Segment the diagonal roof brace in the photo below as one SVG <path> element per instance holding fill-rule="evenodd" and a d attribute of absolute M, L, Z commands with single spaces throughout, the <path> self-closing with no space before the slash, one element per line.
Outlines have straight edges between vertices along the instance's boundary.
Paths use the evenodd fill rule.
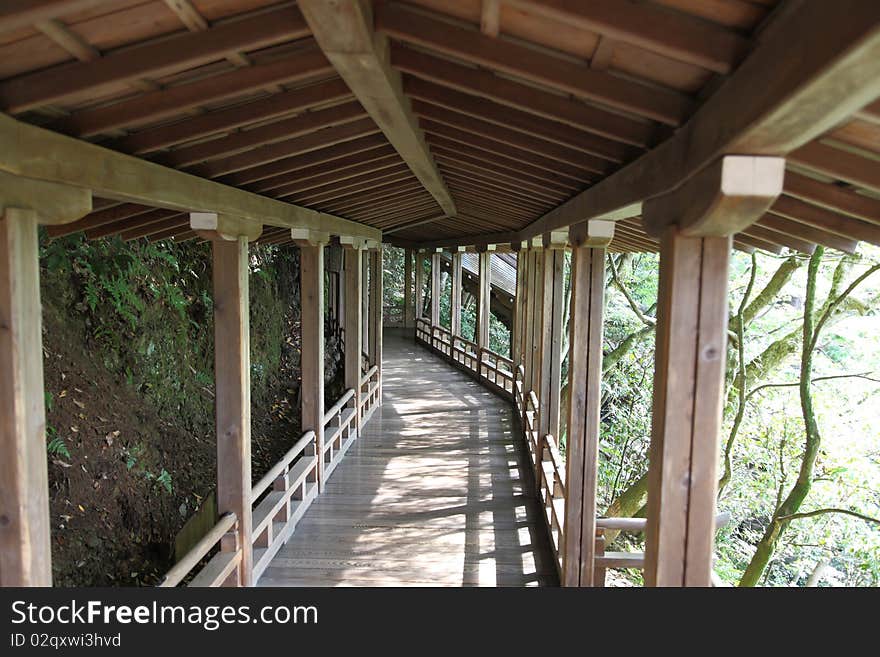
<path fill-rule="evenodd" d="M 388 37 L 374 33 L 372 7 L 366 0 L 341 0 L 335 3 L 322 0 L 301 0 L 298 4 L 319 46 L 357 98 L 422 184 L 448 216 L 456 216 L 455 203 L 435 163 L 403 90 L 400 73 L 390 67 Z"/>

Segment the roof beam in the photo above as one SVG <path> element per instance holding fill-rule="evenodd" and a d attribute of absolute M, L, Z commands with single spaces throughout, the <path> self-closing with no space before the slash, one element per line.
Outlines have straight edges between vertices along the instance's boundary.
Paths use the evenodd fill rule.
<path fill-rule="evenodd" d="M 585 2 L 578 0 L 506 0 L 512 5 L 531 13 L 549 17 L 569 25 L 600 34 L 604 37 L 626 42 L 667 57 L 705 68 L 720 74 L 728 74 L 749 49 L 749 41 L 735 32 L 704 21 L 629 0 L 592 0 Z"/>
<path fill-rule="evenodd" d="M 203 211 L 234 215 L 255 223 L 288 227 L 318 228 L 332 233 L 381 239 L 380 231 L 339 217 L 271 199 L 172 169 L 18 121 L 0 113 L 0 170 L 14 175 L 84 188 L 101 197 L 186 212 Z"/>
<path fill-rule="evenodd" d="M 261 12 L 240 19 L 227 21 L 200 33 L 185 33 L 110 54 L 100 59 L 53 67 L 46 70 L 20 76 L 0 84 L 0 105 L 7 112 L 19 112 L 63 100 L 71 95 L 94 92 L 111 85 L 195 67 L 221 59 L 228 53 L 246 49 L 256 49 L 280 42 L 309 36 L 309 29 L 296 7 L 286 6 L 269 12 Z"/>
<path fill-rule="evenodd" d="M 549 92 L 495 75 L 490 71 L 458 64 L 393 43 L 391 47 L 391 63 L 399 70 L 425 80 L 471 95 L 486 98 L 506 107 L 512 107 L 553 122 L 563 123 L 575 129 L 638 147 L 648 146 L 653 143 L 655 130 L 650 124 L 624 116 L 557 94 Z"/>
<path fill-rule="evenodd" d="M 400 74 L 390 67 L 387 40 L 374 34 L 371 4 L 364 0 L 348 0 L 332 3 L 321 0 L 300 0 L 299 5 L 320 47 L 364 107 L 419 180 L 447 214 L 454 215 L 456 211 L 453 199 L 435 164 L 403 91 Z"/>
<path fill-rule="evenodd" d="M 284 92 L 253 102 L 203 114 L 167 125 L 140 131 L 105 144 L 113 149 L 134 154 L 146 153 L 176 144 L 239 128 L 248 124 L 272 119 L 296 112 L 308 110 L 316 106 L 343 101 L 353 96 L 342 79 L 332 79 L 300 89 Z"/>
<path fill-rule="evenodd" d="M 880 225 L 880 199 L 872 198 L 833 184 L 824 183 L 814 179 L 792 171 L 786 171 L 784 183 L 784 192 L 788 195 L 830 209 L 838 211 L 869 222 Z"/>
<path fill-rule="evenodd" d="M 377 29 L 396 39 L 428 48 L 540 84 L 586 99 L 674 126 L 684 122 L 694 107 L 690 98 L 678 92 L 652 88 L 599 71 L 591 70 L 589 66 L 498 38 L 489 37 L 475 30 L 440 21 L 398 5 L 383 5 L 377 8 Z"/>
<path fill-rule="evenodd" d="M 155 161 L 174 167 L 183 167 L 252 149 L 266 144 L 304 136 L 328 127 L 347 124 L 366 117 L 359 103 L 353 101 L 322 109 L 309 111 L 292 117 L 268 123 L 246 130 L 231 133 L 225 136 L 191 145 L 178 148 L 166 154 L 157 157 Z"/>
<path fill-rule="evenodd" d="M 406 230 L 445 219 L 446 215 L 438 215 L 401 224 L 386 230 L 383 233 L 383 237 L 398 232 Z"/>
<path fill-rule="evenodd" d="M 723 86 L 701 108 L 675 136 L 633 162 L 530 224 L 519 235 L 523 239 L 604 215 L 673 190 L 723 154 L 784 155 L 813 140 L 880 95 L 880 3 L 866 3 L 859 0 L 842 0 L 834 3 L 805 3 L 800 11 L 786 13 L 774 27 L 774 37 L 762 42 Z"/>
<path fill-rule="evenodd" d="M 31 26 L 39 22 L 60 18 L 65 15 L 83 11 L 97 6 L 106 2 L 106 0 L 5 0 L 0 6 L 0 33 L 8 32 L 14 30 Z"/>
<path fill-rule="evenodd" d="M 315 78 L 333 71 L 332 67 L 321 52 L 316 49 L 310 52 L 299 52 L 275 61 L 243 68 L 140 95 L 120 102 L 84 110 L 54 122 L 50 127 L 57 131 L 82 137 L 87 137 L 111 130 L 142 122 L 157 120 L 180 114 L 192 108 L 243 95 L 271 84 L 288 83 Z"/>
<path fill-rule="evenodd" d="M 808 144 L 791 153 L 789 159 L 792 163 L 827 176 L 869 189 L 880 194 L 880 162 L 821 143 L 817 141 Z"/>

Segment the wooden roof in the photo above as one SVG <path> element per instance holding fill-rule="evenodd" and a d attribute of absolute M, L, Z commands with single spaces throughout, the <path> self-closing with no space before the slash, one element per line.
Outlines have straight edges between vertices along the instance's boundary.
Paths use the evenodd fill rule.
<path fill-rule="evenodd" d="M 271 0 L 15 0 L 0 7 L 0 109 L 17 119 L 221 183 L 379 228 L 398 243 L 453 244 L 477 235 L 518 236 L 564 226 L 560 211 L 591 199 L 590 190 L 682 134 L 690 119 L 714 98 L 758 46 L 780 40 L 776 24 L 804 5 L 764 0 L 683 0 L 568 2 L 564 0 L 423 0 L 373 3 L 370 21 L 380 37 L 379 69 L 362 75 L 357 66 L 357 12 L 331 12 L 324 0 L 279 3 Z M 839 95 L 868 95 L 856 110 L 788 154 L 785 191 L 761 220 L 734 238 L 737 247 L 810 252 L 816 243 L 851 252 L 860 240 L 880 244 L 880 112 L 874 71 L 867 70 L 869 92 L 840 86 Z M 119 234 L 126 239 L 194 238 L 185 211 L 97 198 L 94 213 L 73 224 L 49 227 L 53 236 L 84 230 L 90 238 Z M 636 213 L 619 219 L 611 250 L 658 250 Z M 290 230 L 266 225 L 262 242 L 287 243 Z M 865 22 L 865 17 L 851 13 L 839 19 Z M 751 88 L 749 94 L 764 95 L 767 89 Z"/>

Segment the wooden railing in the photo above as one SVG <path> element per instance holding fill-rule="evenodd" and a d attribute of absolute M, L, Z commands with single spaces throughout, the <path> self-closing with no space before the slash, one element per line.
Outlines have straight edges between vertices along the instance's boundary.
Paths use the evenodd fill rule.
<path fill-rule="evenodd" d="M 349 389 L 325 414 L 323 419 L 324 437 L 323 454 L 319 455 L 315 431 L 307 431 L 251 489 L 252 516 L 253 582 L 261 576 L 277 552 L 289 539 L 305 512 L 319 493 L 318 478 L 318 458 L 324 459 L 324 481 L 328 479 L 357 437 L 359 413 L 361 427 L 367 422 L 378 404 L 381 381 L 378 367 L 373 365 L 361 380 L 362 395 L 359 408 L 355 408 L 355 389 Z M 240 535 L 237 518 L 233 512 L 223 515 L 215 526 L 167 573 L 160 586 L 175 587 L 220 543 L 220 549 L 187 585 L 199 587 L 221 586 L 234 575 L 241 562 Z"/>
<path fill-rule="evenodd" d="M 159 586 L 164 588 L 175 587 L 182 582 L 191 571 L 219 544 L 220 549 L 190 582 L 187 586 L 202 587 L 214 587 L 223 585 L 235 572 L 241 562 L 242 553 L 239 542 L 238 520 L 235 514 L 230 512 L 221 516 L 216 525 L 191 548 L 166 574 Z"/>
<path fill-rule="evenodd" d="M 360 383 L 360 403 L 361 427 L 369 420 L 378 405 L 381 395 L 381 382 L 378 367 L 374 365 L 362 376 Z"/>
<path fill-rule="evenodd" d="M 431 326 L 430 322 L 424 318 L 417 318 L 416 323 L 416 339 L 450 361 L 461 369 L 475 377 L 479 381 L 510 400 L 514 400 L 514 369 L 512 360 L 485 348 L 481 349 L 477 344 L 460 336 L 453 335 L 450 330 L 440 326 Z"/>
<path fill-rule="evenodd" d="M 514 365 L 512 360 L 487 349 L 482 349 L 479 355 L 480 371 L 480 375 L 483 379 L 501 392 L 506 396 L 513 396 L 514 390 Z"/>
<path fill-rule="evenodd" d="M 324 480 L 328 479 L 347 451 L 351 444 L 357 438 L 357 416 L 359 409 L 355 408 L 355 389 L 349 389 L 343 395 L 325 414 L 323 422 L 324 426 Z"/>
<path fill-rule="evenodd" d="M 593 586 L 605 586 L 607 569 L 644 569 L 645 560 L 644 553 L 636 552 L 606 551 L 605 531 L 626 532 L 644 532 L 648 521 L 643 518 L 602 517 L 596 520 L 595 566 Z M 725 512 L 715 515 L 715 530 L 722 528 L 730 522 L 730 514 Z M 722 585 L 713 570 L 713 585 Z"/>
<path fill-rule="evenodd" d="M 561 576 L 564 539 L 564 526 L 566 491 L 565 486 L 565 467 L 555 439 L 552 435 L 547 434 L 541 438 L 540 448 L 542 452 L 542 458 L 538 471 L 537 482 L 539 497 L 543 503 L 544 513 L 553 547 L 557 568 Z"/>
<path fill-rule="evenodd" d="M 253 522 L 254 582 L 258 579 L 282 545 L 290 538 L 298 522 L 318 493 L 318 459 L 315 433 L 308 430 L 282 458 L 252 489 Z"/>

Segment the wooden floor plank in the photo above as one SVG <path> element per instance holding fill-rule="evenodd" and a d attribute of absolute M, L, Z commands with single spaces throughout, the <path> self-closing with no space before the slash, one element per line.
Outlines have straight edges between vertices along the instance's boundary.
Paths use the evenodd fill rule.
<path fill-rule="evenodd" d="M 395 329 L 387 331 L 384 346 L 384 402 L 327 483 L 325 493 L 318 497 L 300 521 L 295 533 L 270 563 L 258 584 L 264 586 L 548 586 L 558 584 L 541 510 L 534 496 L 534 485 L 524 444 L 519 437 L 511 406 Z"/>

